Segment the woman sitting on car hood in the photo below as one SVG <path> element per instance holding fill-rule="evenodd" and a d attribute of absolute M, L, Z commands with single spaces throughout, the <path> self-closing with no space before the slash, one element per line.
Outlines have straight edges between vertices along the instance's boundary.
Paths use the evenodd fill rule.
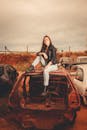
<path fill-rule="evenodd" d="M 56 50 L 56 49 L 53 45 L 49 36 L 45 35 L 47 36 L 44 36 L 41 49 L 40 52 L 37 53 L 37 56 L 31 65 L 26 71 L 27 72 L 32 72 L 30 71 L 34 70 L 35 67 L 40 61 L 44 67 L 43 75 L 44 81 L 44 92 L 42 94 L 44 97 L 46 95 L 47 89 L 49 85 L 49 72 L 54 71 L 58 69 L 57 63 Z"/>

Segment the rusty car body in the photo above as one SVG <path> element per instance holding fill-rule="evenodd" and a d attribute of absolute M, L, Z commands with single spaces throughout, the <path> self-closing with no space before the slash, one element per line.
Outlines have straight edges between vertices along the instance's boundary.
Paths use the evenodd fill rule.
<path fill-rule="evenodd" d="M 73 123 L 75 120 L 76 116 L 76 112 L 79 110 L 80 106 L 80 101 L 79 96 L 74 86 L 71 78 L 68 72 L 64 69 L 59 69 L 59 70 L 51 72 L 50 73 L 49 89 L 46 96 L 42 96 L 41 93 L 42 93 L 44 88 L 43 83 L 43 72 L 39 71 L 34 72 L 30 73 L 24 73 L 20 76 L 18 80 L 15 84 L 9 96 L 9 105 L 12 109 L 17 110 L 19 111 L 17 115 L 16 114 L 16 119 L 25 129 L 28 128 L 34 128 L 47 130 L 48 129 L 50 130 L 54 128 L 58 125 L 64 122 Z"/>

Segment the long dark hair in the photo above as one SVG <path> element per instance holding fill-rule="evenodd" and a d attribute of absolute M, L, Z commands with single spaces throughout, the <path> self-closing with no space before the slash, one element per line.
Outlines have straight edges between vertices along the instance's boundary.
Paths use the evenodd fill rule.
<path fill-rule="evenodd" d="M 43 38 L 43 40 L 41 50 L 44 48 L 45 49 L 47 47 L 44 42 L 44 39 L 47 37 L 48 38 L 50 42 L 50 47 L 52 44 L 51 38 L 47 35 L 46 34 Z"/>

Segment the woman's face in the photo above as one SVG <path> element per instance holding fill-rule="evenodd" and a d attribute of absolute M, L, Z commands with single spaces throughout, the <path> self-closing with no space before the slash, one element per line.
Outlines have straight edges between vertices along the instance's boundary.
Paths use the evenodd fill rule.
<path fill-rule="evenodd" d="M 44 44 L 49 47 L 50 43 L 50 39 L 47 37 L 45 37 L 44 40 Z"/>

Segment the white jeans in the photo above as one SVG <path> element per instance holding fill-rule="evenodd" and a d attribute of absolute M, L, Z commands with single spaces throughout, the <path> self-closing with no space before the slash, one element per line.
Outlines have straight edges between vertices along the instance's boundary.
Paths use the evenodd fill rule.
<path fill-rule="evenodd" d="M 44 82 L 44 86 L 48 86 L 49 84 L 49 72 L 57 70 L 58 68 L 57 64 L 54 64 L 50 65 L 46 70 L 45 68 L 43 72 Z M 44 67 L 46 64 L 44 58 L 41 56 L 37 56 L 35 60 L 34 60 L 32 64 L 34 67 L 40 62 L 41 62 Z"/>

